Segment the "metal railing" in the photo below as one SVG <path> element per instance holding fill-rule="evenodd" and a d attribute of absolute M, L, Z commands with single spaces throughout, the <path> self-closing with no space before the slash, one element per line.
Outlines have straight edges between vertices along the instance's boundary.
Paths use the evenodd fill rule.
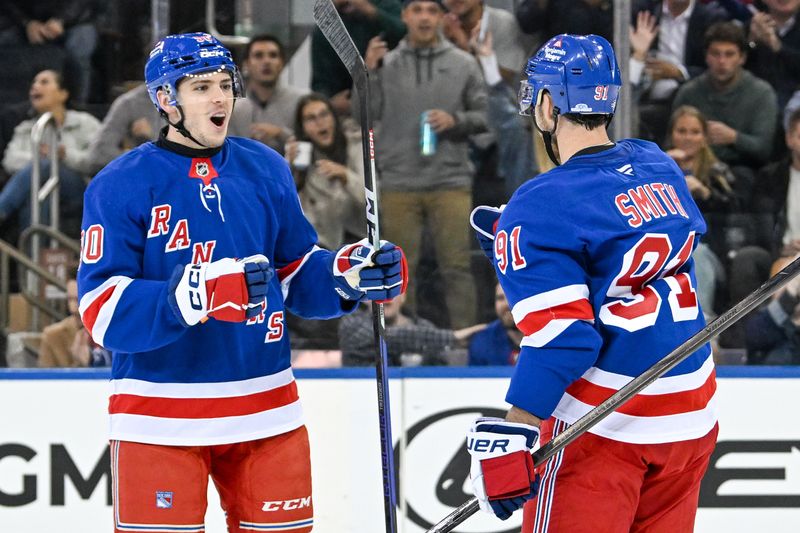
<path fill-rule="evenodd" d="M 41 223 L 41 208 L 49 197 L 50 217 L 50 228 L 57 234 L 60 222 L 59 201 L 60 192 L 59 183 L 59 147 L 60 135 L 53 113 L 45 112 L 35 122 L 31 131 L 31 146 L 32 165 L 30 199 L 30 218 L 32 227 L 38 227 Z M 49 176 L 46 182 L 42 185 L 41 166 L 41 146 L 46 136 L 49 147 Z M 25 283 L 21 283 L 21 289 L 31 293 L 39 293 L 40 279 L 33 270 L 28 270 L 28 275 Z M 37 231 L 30 242 L 30 260 L 38 266 L 41 254 L 41 242 Z M 37 330 L 39 325 L 39 312 L 40 306 L 35 306 L 32 310 L 31 325 Z M 50 238 L 49 247 L 56 247 L 58 240 Z"/>
<path fill-rule="evenodd" d="M 215 0 L 206 0 L 206 26 L 207 32 L 214 36 L 227 46 L 245 45 L 249 42 L 250 37 L 246 35 L 242 36 L 221 34 L 216 27 L 216 4 Z M 237 0 L 237 25 L 240 26 L 245 34 L 249 34 L 253 26 L 253 0 Z"/>

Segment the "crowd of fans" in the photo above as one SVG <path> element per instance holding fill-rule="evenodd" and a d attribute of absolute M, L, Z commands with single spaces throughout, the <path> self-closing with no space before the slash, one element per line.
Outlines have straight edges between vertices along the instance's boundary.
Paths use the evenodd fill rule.
<path fill-rule="evenodd" d="M 407 297 L 385 306 L 390 362 L 397 365 L 513 364 L 521 341 L 504 297 L 471 234 L 467 219 L 474 204 L 503 204 L 518 186 L 550 167 L 538 134 L 516 111 L 516 89 L 528 57 L 542 41 L 557 33 L 596 33 L 612 39 L 612 0 L 521 0 L 513 11 L 485 5 L 483 0 L 333 0 L 371 72 L 371 112 L 375 122 L 383 236 L 406 249 L 412 282 Z M 635 103 L 635 135 L 658 143 L 684 171 L 689 189 L 708 224 L 708 232 L 694 254 L 700 302 L 709 320 L 738 302 L 800 251 L 800 0 L 634 0 L 631 18 L 629 75 Z M 10 241 L 30 222 L 31 124 L 45 111 L 53 114 L 60 134 L 58 147 L 40 146 L 44 173 L 54 156 L 60 161 L 62 230 L 75 238 L 79 230 L 82 191 L 94 173 L 123 152 L 158 137 L 162 124 L 142 84 L 136 84 L 97 113 L 82 112 L 95 71 L 86 56 L 96 47 L 95 2 L 76 0 L 68 2 L 12 2 L 0 16 L 0 42 L 19 47 L 58 47 L 64 55 L 63 68 L 45 68 L 33 74 L 27 102 L 6 100 L 0 111 L 0 144 L 4 183 L 0 193 L 0 237 Z M 311 33 L 311 88 L 295 87 L 279 82 L 288 60 L 286 44 L 273 35 L 255 35 L 239 54 L 248 98 L 236 103 L 229 134 L 257 139 L 283 154 L 290 165 L 305 214 L 319 232 L 319 245 L 331 249 L 364 236 L 361 138 L 351 79 L 320 32 Z M 800 358 L 800 290 L 795 282 L 716 341 L 718 353 L 746 354 L 742 360 L 752 364 L 796 364 Z M 372 365 L 371 314 L 365 308 L 338 321 L 325 323 L 291 318 L 288 323 L 296 350 L 340 350 L 344 365 Z M 47 328 L 37 363 L 42 366 L 87 366 L 107 363 L 109 356 L 87 338 L 70 304 L 71 316 Z"/>

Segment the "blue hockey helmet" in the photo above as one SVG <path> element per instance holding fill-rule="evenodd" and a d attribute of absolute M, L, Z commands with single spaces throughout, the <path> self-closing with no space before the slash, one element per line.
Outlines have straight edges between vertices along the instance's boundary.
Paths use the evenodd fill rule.
<path fill-rule="evenodd" d="M 522 80 L 519 95 L 520 114 L 530 115 L 540 96 L 542 90 L 547 90 L 552 98 L 558 114 L 604 114 L 613 115 L 622 83 L 620 72 L 612 46 L 605 38 L 595 35 L 579 35 L 561 34 L 547 41 L 528 62 L 526 68 L 527 80 Z"/>
<path fill-rule="evenodd" d="M 232 77 L 234 98 L 243 97 L 243 83 L 238 69 L 229 50 L 210 34 L 199 32 L 166 36 L 158 42 L 150 53 L 145 69 L 145 80 L 150 99 L 161 112 L 157 97 L 158 90 L 163 89 L 169 96 L 171 105 L 177 105 L 177 84 L 184 77 L 217 72 L 228 71 Z"/>

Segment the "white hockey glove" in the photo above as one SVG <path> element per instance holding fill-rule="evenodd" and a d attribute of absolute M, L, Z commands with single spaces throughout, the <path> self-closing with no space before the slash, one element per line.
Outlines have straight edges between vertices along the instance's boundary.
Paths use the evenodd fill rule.
<path fill-rule="evenodd" d="M 476 236 L 480 246 L 486 256 L 493 262 L 494 260 L 494 242 L 497 224 L 500 216 L 505 208 L 505 204 L 498 207 L 488 206 L 484 205 L 478 206 L 471 212 L 470 219 L 470 224 L 476 232 Z"/>
<path fill-rule="evenodd" d="M 471 456 L 470 477 L 474 493 L 481 509 L 485 512 L 494 514 L 503 521 L 509 518 L 513 512 L 522 507 L 526 501 L 536 496 L 539 488 L 539 476 L 535 472 L 534 464 L 530 451 L 540 436 L 538 428 L 526 424 L 507 422 L 500 418 L 478 418 L 467 434 L 467 448 Z"/>
<path fill-rule="evenodd" d="M 255 255 L 239 260 L 225 258 L 209 263 L 192 264 L 176 267 L 169 282 L 169 303 L 180 320 L 187 326 L 192 326 L 209 316 L 221 321 L 240 322 L 260 313 L 265 302 L 269 282 L 274 275 L 274 270 L 265 256 Z"/>

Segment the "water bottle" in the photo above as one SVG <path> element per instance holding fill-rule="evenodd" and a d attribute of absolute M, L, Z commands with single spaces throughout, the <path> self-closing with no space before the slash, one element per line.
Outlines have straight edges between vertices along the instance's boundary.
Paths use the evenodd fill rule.
<path fill-rule="evenodd" d="M 436 152 L 437 135 L 428 121 L 428 112 L 426 111 L 420 115 L 420 152 L 422 156 L 433 156 Z"/>

